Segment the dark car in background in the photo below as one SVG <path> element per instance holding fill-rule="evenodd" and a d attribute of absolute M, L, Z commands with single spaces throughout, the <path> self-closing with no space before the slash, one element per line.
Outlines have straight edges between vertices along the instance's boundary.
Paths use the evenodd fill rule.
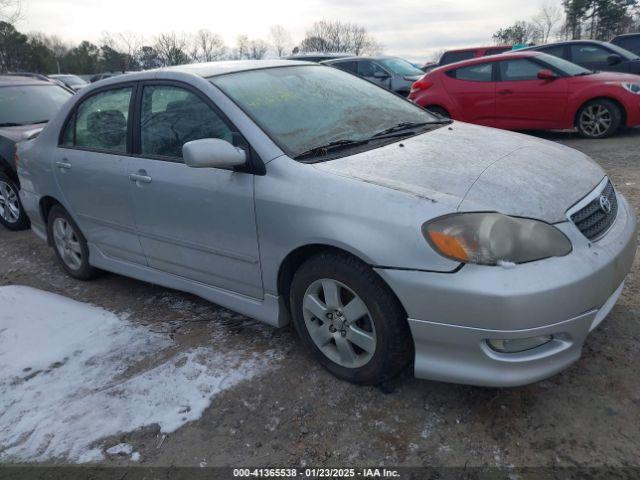
<path fill-rule="evenodd" d="M 320 62 L 323 64 L 354 74 L 404 96 L 408 96 L 411 89 L 411 85 L 421 77 L 423 72 L 408 61 L 398 57 L 380 56 L 382 57 L 350 57 Z"/>
<path fill-rule="evenodd" d="M 631 33 L 617 36 L 612 39 L 611 43 L 617 46 L 625 49 L 635 54 L 640 56 L 640 33 Z"/>
<path fill-rule="evenodd" d="M 592 71 L 610 71 L 637 74 L 640 74 L 640 57 L 632 52 L 611 43 L 592 40 L 577 40 L 555 43 L 527 48 L 526 50 L 531 50 L 538 51 L 564 59 Z"/>
<path fill-rule="evenodd" d="M 428 62 L 421 68 L 425 73 L 435 68 L 470 59 L 499 54 L 513 50 L 511 46 L 490 46 L 488 47 L 476 47 L 451 50 L 445 51 L 437 62 Z"/>
<path fill-rule="evenodd" d="M 20 186 L 16 171 L 16 145 L 45 124 L 72 95 L 68 90 L 48 80 L 44 81 L 30 76 L 0 75 L 0 224 L 11 230 L 21 230 L 29 227 L 29 221 L 23 209 L 18 195 Z"/>
<path fill-rule="evenodd" d="M 53 75 L 50 75 L 49 78 L 60 82 L 66 86 L 74 91 L 77 91 L 87 86 L 89 84 L 85 80 L 75 75 L 67 74 L 57 74 Z"/>

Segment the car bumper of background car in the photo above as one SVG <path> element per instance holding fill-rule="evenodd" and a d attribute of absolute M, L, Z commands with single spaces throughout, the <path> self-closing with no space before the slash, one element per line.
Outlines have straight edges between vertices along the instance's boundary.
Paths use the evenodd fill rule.
<path fill-rule="evenodd" d="M 20 192 L 20 199 L 24 209 L 31 221 L 31 229 L 37 236 L 46 241 L 47 236 L 46 227 L 43 220 L 40 209 L 40 201 L 41 197 L 26 189 L 24 183 Z"/>
<path fill-rule="evenodd" d="M 635 215 L 624 198 L 619 195 L 619 214 L 610 231 L 598 242 L 590 243 L 570 221 L 557 225 L 571 240 L 575 249 L 569 255 L 515 266 L 511 268 L 466 265 L 453 274 L 387 269 L 376 269 L 398 296 L 407 312 L 415 346 L 415 375 L 420 378 L 474 385 L 500 387 L 524 385 L 543 379 L 561 371 L 579 359 L 586 336 L 602 321 L 615 305 L 635 256 L 637 243 L 637 223 Z M 523 339 L 551 335 L 552 341 L 538 347 L 516 353 L 500 353 L 489 346 L 486 340 Z"/>

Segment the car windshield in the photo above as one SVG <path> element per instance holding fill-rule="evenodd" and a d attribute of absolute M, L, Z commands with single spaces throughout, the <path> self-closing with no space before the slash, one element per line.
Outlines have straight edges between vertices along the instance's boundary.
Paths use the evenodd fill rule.
<path fill-rule="evenodd" d="M 63 88 L 56 85 L 48 85 L 13 86 L 0 87 L 0 126 L 20 126 L 46 122 L 50 120 L 64 103 L 72 94 Z"/>
<path fill-rule="evenodd" d="M 294 66 L 239 72 L 211 78 L 211 82 L 219 88 L 247 113 L 290 157 L 294 158 L 312 149 L 336 142 L 349 140 L 355 142 L 370 139 L 375 135 L 397 126 L 442 122 L 425 110 L 376 85 L 340 70 L 323 66 Z"/>
<path fill-rule="evenodd" d="M 418 75 L 420 76 L 425 73 L 407 61 L 401 58 L 386 58 L 384 59 L 378 59 L 377 61 L 389 69 L 394 73 L 398 75 L 407 76 L 414 76 Z"/>
<path fill-rule="evenodd" d="M 572 76 L 585 75 L 593 73 L 592 71 L 584 68 L 576 64 L 572 63 L 568 61 L 552 55 L 542 53 L 535 58 L 538 58 L 545 63 L 554 68 L 562 72 L 567 75 Z"/>
<path fill-rule="evenodd" d="M 57 79 L 69 85 L 83 85 L 87 84 L 87 82 L 81 78 L 74 75 L 61 75 L 57 76 L 52 77 L 56 79 Z"/>

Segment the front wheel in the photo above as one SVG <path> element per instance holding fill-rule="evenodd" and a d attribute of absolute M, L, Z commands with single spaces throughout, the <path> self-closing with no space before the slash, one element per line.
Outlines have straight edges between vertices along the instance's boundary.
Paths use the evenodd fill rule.
<path fill-rule="evenodd" d="M 16 183 L 12 180 L 4 173 L 0 171 L 0 223 L 9 230 L 16 231 L 28 229 L 30 226 L 30 221 L 20 201 L 19 194 L 19 188 Z"/>
<path fill-rule="evenodd" d="M 580 135 L 586 138 L 597 139 L 606 138 L 611 136 L 617 132 L 621 125 L 622 121 L 622 114 L 620 109 L 614 102 L 604 99 L 590 101 L 579 110 L 577 117 L 576 126 Z"/>
<path fill-rule="evenodd" d="M 337 377 L 357 384 L 376 384 L 390 379 L 397 375 L 413 358 L 413 343 L 404 311 L 395 296 L 369 266 L 350 256 L 334 253 L 324 253 L 312 258 L 302 265 L 294 276 L 290 297 L 294 325 L 303 342 L 325 368 Z"/>

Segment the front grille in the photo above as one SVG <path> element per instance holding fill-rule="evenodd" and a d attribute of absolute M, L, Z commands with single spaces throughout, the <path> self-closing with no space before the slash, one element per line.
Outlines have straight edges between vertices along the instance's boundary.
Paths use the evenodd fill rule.
<path fill-rule="evenodd" d="M 582 233 L 590 240 L 596 240 L 604 234 L 609 229 L 616 219 L 618 208 L 617 200 L 614 188 L 610 180 L 600 195 L 583 208 L 571 216 L 571 219 Z M 607 205 L 609 205 L 609 211 L 607 211 Z"/>

